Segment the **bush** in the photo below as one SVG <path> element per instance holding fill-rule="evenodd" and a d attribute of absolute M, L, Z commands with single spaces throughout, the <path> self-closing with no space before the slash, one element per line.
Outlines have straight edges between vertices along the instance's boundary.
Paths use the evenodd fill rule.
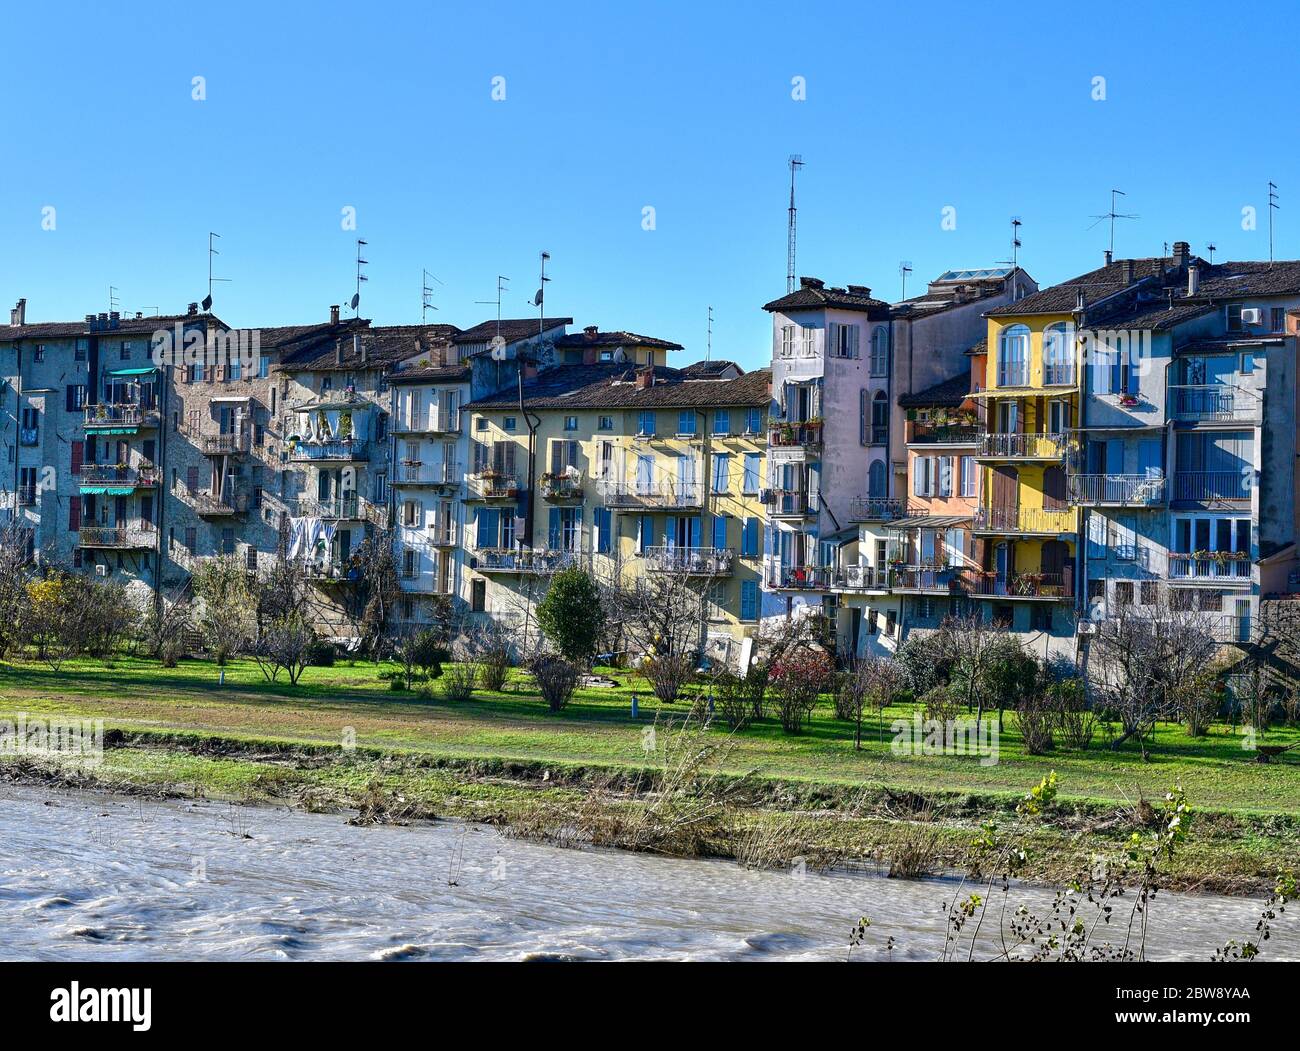
<path fill-rule="evenodd" d="M 1096 728 L 1096 718 L 1089 706 L 1083 680 L 1076 678 L 1067 678 L 1052 684 L 1048 691 L 1048 702 L 1052 717 L 1053 729 L 1062 739 L 1066 747 L 1084 751 L 1090 744 Z"/>
<path fill-rule="evenodd" d="M 749 688 L 746 679 L 730 672 L 724 672 L 715 679 L 714 687 L 717 709 L 731 730 L 742 730 L 749 725 L 752 715 L 752 702 Z"/>
<path fill-rule="evenodd" d="M 924 717 L 927 721 L 934 720 L 946 726 L 955 721 L 958 716 L 960 705 L 952 690 L 944 685 L 937 685 L 920 697 Z"/>
<path fill-rule="evenodd" d="M 897 650 L 894 658 L 901 667 L 907 688 L 917 697 L 922 697 L 938 686 L 946 684 L 950 678 L 952 662 L 944 647 L 938 634 L 912 634 Z"/>
<path fill-rule="evenodd" d="M 578 665 L 561 657 L 543 656 L 535 661 L 531 669 L 542 697 L 547 703 L 550 711 L 555 712 L 562 710 L 572 698 L 580 673 Z"/>
<path fill-rule="evenodd" d="M 1052 731 L 1054 723 L 1053 713 L 1041 695 L 1032 694 L 1022 699 L 1017 709 L 1018 722 L 1025 752 L 1030 755 L 1042 755 L 1054 748 L 1054 741 Z"/>
<path fill-rule="evenodd" d="M 778 710 L 783 731 L 789 734 L 801 733 L 804 725 L 810 718 L 819 694 L 832 682 L 833 666 L 828 656 L 822 651 L 805 645 L 785 652 L 775 661 L 771 670 L 770 681 L 777 700 Z"/>
<path fill-rule="evenodd" d="M 320 667 L 330 667 L 334 666 L 337 654 L 336 646 L 327 640 L 319 639 L 311 645 L 308 657 L 309 666 Z"/>
<path fill-rule="evenodd" d="M 477 668 L 471 664 L 462 663 L 450 665 L 446 668 L 442 677 L 442 698 L 449 702 L 466 702 L 470 700 L 477 683 Z"/>
<path fill-rule="evenodd" d="M 407 686 L 405 680 L 399 676 L 392 676 L 389 680 L 389 690 L 395 692 L 403 692 L 407 690 Z"/>
<path fill-rule="evenodd" d="M 765 699 L 770 677 L 770 669 L 765 663 L 754 661 L 743 678 L 744 685 L 750 704 L 751 720 L 755 721 L 763 719 L 765 715 Z"/>
<path fill-rule="evenodd" d="M 676 701 L 684 688 L 694 677 L 695 662 L 693 658 L 684 654 L 666 654 L 649 656 L 642 661 L 640 672 L 647 679 L 656 698 L 663 704 L 670 704 Z"/>
<path fill-rule="evenodd" d="M 605 620 L 599 587 L 587 572 L 577 567 L 559 572 L 553 577 L 545 595 L 537 608 L 537 622 L 543 633 L 565 659 L 586 666 L 594 655 Z"/>

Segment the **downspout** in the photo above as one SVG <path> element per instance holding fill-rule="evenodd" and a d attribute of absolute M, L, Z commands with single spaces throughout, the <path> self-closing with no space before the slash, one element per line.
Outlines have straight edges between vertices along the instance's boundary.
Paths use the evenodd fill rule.
<path fill-rule="evenodd" d="M 159 376 L 157 399 L 159 418 L 159 433 L 157 461 L 159 483 L 158 510 L 158 525 L 155 546 L 156 559 L 154 571 L 153 598 L 155 615 L 160 616 L 162 603 L 161 584 L 163 569 L 163 557 L 162 546 L 166 517 L 165 506 L 171 490 L 167 483 L 166 454 L 168 428 L 167 422 L 172 365 L 168 364 L 163 366 Z M 222 479 L 224 486 L 224 473 Z"/>

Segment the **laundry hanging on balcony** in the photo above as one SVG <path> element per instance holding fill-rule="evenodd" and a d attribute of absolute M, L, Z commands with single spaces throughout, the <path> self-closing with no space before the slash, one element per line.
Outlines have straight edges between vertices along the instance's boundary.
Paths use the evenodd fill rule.
<path fill-rule="evenodd" d="M 290 517 L 288 557 L 291 561 L 300 557 L 313 562 L 326 561 L 336 532 L 336 526 L 317 517 Z"/>

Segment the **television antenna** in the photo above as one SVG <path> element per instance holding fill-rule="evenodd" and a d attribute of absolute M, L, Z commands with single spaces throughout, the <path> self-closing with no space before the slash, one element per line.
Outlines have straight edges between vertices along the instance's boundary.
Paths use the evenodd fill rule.
<path fill-rule="evenodd" d="M 110 313 L 120 310 L 120 302 L 117 294 L 119 290 L 116 286 L 109 285 L 109 309 Z"/>
<path fill-rule="evenodd" d="M 1273 213 L 1281 208 L 1278 204 L 1277 184 L 1269 180 L 1268 185 L 1269 229 L 1269 261 L 1271 269 L 1274 260 L 1274 222 Z"/>
<path fill-rule="evenodd" d="M 209 232 L 208 263 L 208 292 L 201 305 L 204 312 L 210 311 L 213 304 L 213 284 L 221 282 L 228 282 L 232 280 L 214 277 L 214 257 L 220 254 L 215 247 L 214 239 L 220 239 L 221 235 L 214 232 Z"/>
<path fill-rule="evenodd" d="M 434 290 L 429 283 L 431 279 L 440 286 L 443 284 L 436 276 L 431 274 L 427 269 L 422 269 L 422 323 L 427 322 L 427 312 L 431 310 L 438 311 L 438 307 L 432 303 L 432 297 Z"/>
<path fill-rule="evenodd" d="M 707 310 L 706 347 L 706 361 L 711 360 L 711 347 L 713 319 L 713 307 L 709 306 Z"/>
<path fill-rule="evenodd" d="M 800 155 L 790 155 L 788 159 L 790 174 L 790 191 L 788 215 L 788 248 L 787 271 L 787 294 L 794 292 L 796 277 L 796 215 L 795 192 L 796 172 L 805 165 Z"/>
<path fill-rule="evenodd" d="M 475 301 L 479 305 L 489 305 L 495 302 L 497 310 L 496 327 L 496 334 L 499 339 L 500 335 L 502 304 L 501 305 L 502 295 L 509 291 L 505 286 L 511 280 L 507 277 L 499 274 L 497 278 L 496 295 L 495 301 Z"/>
<path fill-rule="evenodd" d="M 362 239 L 357 239 L 356 244 L 357 248 L 356 257 L 356 282 L 354 295 L 350 302 L 350 306 L 354 311 L 354 316 L 359 316 L 360 289 L 362 283 L 368 281 L 368 277 L 363 273 L 362 266 L 368 265 L 368 261 L 362 257 L 362 248 L 368 245 L 368 242 Z"/>
<path fill-rule="evenodd" d="M 544 250 L 540 252 L 540 268 L 539 287 L 534 297 L 533 304 L 539 308 L 539 341 L 545 330 L 544 319 L 544 299 L 545 285 L 552 279 L 546 276 L 546 265 L 550 258 L 550 253 Z"/>
<path fill-rule="evenodd" d="M 1116 219 L 1131 219 L 1136 220 L 1141 217 L 1136 214 L 1116 212 L 1117 196 L 1128 196 L 1124 191 L 1117 189 L 1111 189 L 1111 207 L 1107 213 L 1092 216 L 1096 221 L 1087 229 L 1091 229 L 1104 220 L 1109 220 L 1109 250 L 1112 260 L 1114 255 L 1114 235 Z"/>
<path fill-rule="evenodd" d="M 1217 246 L 1212 242 L 1208 242 L 1206 247 L 1209 257 L 1208 262 L 1213 266 L 1213 257 L 1214 253 L 1217 249 Z"/>
<path fill-rule="evenodd" d="M 901 300 L 906 301 L 906 283 L 908 275 L 912 273 L 913 269 L 911 261 L 900 261 L 899 266 L 899 272 L 901 280 Z"/>

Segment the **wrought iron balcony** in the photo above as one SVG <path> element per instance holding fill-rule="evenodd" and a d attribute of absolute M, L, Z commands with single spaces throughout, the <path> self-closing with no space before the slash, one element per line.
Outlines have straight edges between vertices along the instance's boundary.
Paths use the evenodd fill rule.
<path fill-rule="evenodd" d="M 1074 510 L 1046 510 L 1039 508 L 997 508 L 981 507 L 976 510 L 974 521 L 974 531 L 1013 534 L 1023 533 L 1052 535 L 1075 532 L 1077 527 Z"/>
<path fill-rule="evenodd" d="M 890 586 L 890 571 L 884 567 L 878 568 L 867 565 L 847 565 L 834 574 L 834 585 L 836 589 L 870 591 L 874 590 L 879 591 L 888 590 Z"/>
<path fill-rule="evenodd" d="M 508 549 L 481 549 L 475 553 L 473 569 L 487 573 L 507 573 L 525 575 L 549 575 L 584 563 L 585 555 L 581 551 Z"/>
<path fill-rule="evenodd" d="M 555 503 L 565 503 L 583 500 L 583 477 L 580 471 L 549 473 L 541 475 L 541 491 L 543 499 Z"/>
<path fill-rule="evenodd" d="M 848 521 L 859 522 L 890 521 L 904 516 L 905 508 L 901 500 L 893 498 L 856 497 L 851 501 L 848 517 Z"/>
<path fill-rule="evenodd" d="M 86 405 L 83 410 L 83 427 L 88 430 L 122 427 L 157 428 L 160 420 L 159 412 L 156 408 L 144 406 L 134 403 L 102 403 L 94 405 Z"/>
<path fill-rule="evenodd" d="M 772 488 L 763 490 L 760 495 L 761 500 L 769 509 L 769 514 L 773 517 L 795 518 L 808 517 L 819 513 L 819 499 L 802 490 Z"/>
<path fill-rule="evenodd" d="M 151 549 L 155 547 L 157 536 L 156 531 L 130 527 L 107 527 L 82 525 L 77 534 L 77 544 L 83 548 L 138 549 Z"/>
<path fill-rule="evenodd" d="M 293 445 L 290 459 L 298 461 L 363 461 L 369 458 L 367 443 L 364 439 L 352 438 L 308 443 L 299 442 Z"/>
<path fill-rule="evenodd" d="M 971 575 L 974 585 L 973 592 L 980 596 L 1029 599 L 1067 600 L 1074 598 L 1073 573 L 1024 573 L 1004 576 L 986 572 Z"/>
<path fill-rule="evenodd" d="M 963 594 L 973 592 L 977 585 L 977 573 L 967 566 L 948 566 L 933 564 L 895 566 L 893 570 L 893 589 L 897 591 L 945 594 Z"/>
<path fill-rule="evenodd" d="M 773 565 L 768 568 L 766 576 L 768 588 L 779 590 L 829 590 L 835 583 L 835 571 L 830 567 L 794 567 Z"/>
<path fill-rule="evenodd" d="M 198 443 L 201 453 L 207 456 L 248 454 L 251 444 L 250 434 L 246 431 L 239 433 L 227 433 L 212 435 L 198 435 Z"/>
<path fill-rule="evenodd" d="M 1189 554 L 1169 554 L 1168 559 L 1168 578 L 1172 580 L 1248 583 L 1252 580 L 1252 564 L 1248 556 L 1234 552 L 1197 552 Z"/>
<path fill-rule="evenodd" d="M 471 498 L 481 500 L 515 500 L 526 488 L 518 479 L 494 470 L 486 470 L 471 477 L 469 489 Z"/>
<path fill-rule="evenodd" d="M 148 465 L 133 467 L 111 464 L 91 464 L 83 463 L 80 472 L 79 483 L 82 487 L 101 485 L 126 485 L 138 488 L 156 487 L 159 483 L 159 473 L 156 466 Z"/>
<path fill-rule="evenodd" d="M 1176 501 L 1200 503 L 1218 501 L 1234 501 L 1249 502 L 1254 487 L 1255 471 L 1251 468 L 1246 468 L 1238 472 L 1230 471 L 1176 471 L 1173 477 L 1172 499 Z"/>
<path fill-rule="evenodd" d="M 1256 391 L 1229 384 L 1175 384 L 1168 387 L 1169 403 L 1168 411 L 1171 418 L 1180 422 L 1232 422 L 1261 420 L 1262 400 Z"/>
<path fill-rule="evenodd" d="M 1064 458 L 1068 445 L 1067 436 L 1061 433 L 986 433 L 981 436 L 978 456 L 983 459 L 1041 461 L 1058 461 Z"/>
<path fill-rule="evenodd" d="M 461 464 L 454 462 L 442 462 L 426 463 L 415 461 L 402 461 L 395 464 L 393 479 L 394 485 L 409 486 L 458 486 L 463 479 Z"/>
<path fill-rule="evenodd" d="M 1158 507 L 1166 503 L 1168 488 L 1165 476 L 1152 476 L 1144 474 L 1071 474 L 1068 479 L 1069 499 L 1073 503 L 1085 506 L 1113 506 Z"/>
<path fill-rule="evenodd" d="M 670 546 L 655 546 L 646 549 L 643 554 L 648 570 L 691 576 L 728 576 L 733 572 L 735 552 L 728 548 Z"/>
<path fill-rule="evenodd" d="M 703 488 L 701 483 L 672 481 L 660 482 L 636 482 L 600 481 L 597 488 L 605 507 L 624 510 L 655 509 L 690 509 L 703 507 Z"/>

